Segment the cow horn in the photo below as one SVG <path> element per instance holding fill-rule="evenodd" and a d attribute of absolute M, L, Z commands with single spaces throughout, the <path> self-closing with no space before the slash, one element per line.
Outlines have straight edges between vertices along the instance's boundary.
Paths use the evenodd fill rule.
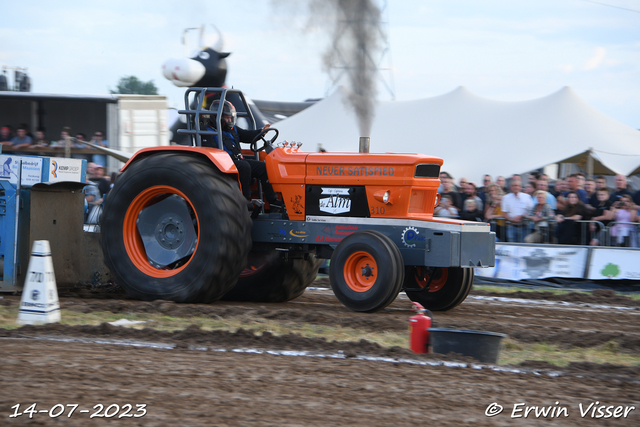
<path fill-rule="evenodd" d="M 218 52 L 222 52 L 223 46 L 223 36 L 221 31 L 214 25 L 213 24 L 213 28 L 217 31 L 219 36 L 216 42 L 212 48 L 214 50 Z"/>

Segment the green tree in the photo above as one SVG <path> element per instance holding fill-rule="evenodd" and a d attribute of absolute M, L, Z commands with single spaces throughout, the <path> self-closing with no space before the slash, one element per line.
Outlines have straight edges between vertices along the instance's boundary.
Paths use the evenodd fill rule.
<path fill-rule="evenodd" d="M 110 94 L 131 94 L 154 95 L 158 95 L 157 89 L 153 81 L 143 82 L 134 76 L 125 76 L 120 79 L 118 84 L 116 90 L 110 90 Z"/>

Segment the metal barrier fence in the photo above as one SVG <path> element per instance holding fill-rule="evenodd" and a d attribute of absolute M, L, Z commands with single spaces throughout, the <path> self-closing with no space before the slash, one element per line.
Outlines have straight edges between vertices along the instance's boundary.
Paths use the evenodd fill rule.
<path fill-rule="evenodd" d="M 502 219 L 493 219 L 489 221 L 492 231 L 496 232 L 497 239 L 501 242 L 532 243 L 609 246 L 628 247 L 640 247 L 640 223 L 622 222 L 611 222 L 606 225 L 599 221 L 587 220 L 565 220 L 559 223 L 554 219 L 545 221 L 546 225 L 536 227 L 533 221 L 526 219 L 519 223 L 515 223 Z"/>
<path fill-rule="evenodd" d="M 633 247 L 637 248 L 640 247 L 640 223 L 626 222 L 617 222 L 613 221 L 607 225 L 606 242 L 606 246 Z"/>

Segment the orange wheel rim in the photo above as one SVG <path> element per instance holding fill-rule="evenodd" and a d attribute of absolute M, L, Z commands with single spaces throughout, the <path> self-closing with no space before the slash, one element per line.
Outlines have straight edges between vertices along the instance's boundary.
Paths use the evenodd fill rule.
<path fill-rule="evenodd" d="M 156 268 L 149 263 L 143 242 L 137 228 L 137 220 L 140 213 L 143 209 L 157 202 L 162 196 L 177 195 L 183 198 L 191 208 L 195 215 L 196 223 L 196 227 L 199 231 L 199 222 L 196 211 L 188 198 L 181 191 L 169 186 L 154 186 L 146 189 L 136 196 L 129 206 L 125 215 L 123 227 L 123 237 L 125 249 L 131 261 L 139 271 L 149 276 L 157 278 L 165 278 L 173 276 L 185 269 L 197 251 L 197 242 L 196 247 L 188 261 L 179 267 L 174 269 L 164 268 Z"/>
<path fill-rule="evenodd" d="M 448 277 L 448 268 L 437 268 L 434 273 L 434 277 L 430 284 L 428 292 L 436 292 L 443 288 L 447 281 Z M 416 267 L 415 279 L 417 284 L 420 288 L 424 288 L 427 284 L 430 276 L 426 273 L 424 279 L 421 278 L 422 274 L 422 267 Z"/>
<path fill-rule="evenodd" d="M 363 251 L 359 251 L 350 255 L 347 259 L 344 266 L 344 276 L 347 286 L 352 290 L 356 292 L 365 292 L 372 288 L 376 281 L 378 273 L 377 264 L 375 260 L 369 253 Z"/>

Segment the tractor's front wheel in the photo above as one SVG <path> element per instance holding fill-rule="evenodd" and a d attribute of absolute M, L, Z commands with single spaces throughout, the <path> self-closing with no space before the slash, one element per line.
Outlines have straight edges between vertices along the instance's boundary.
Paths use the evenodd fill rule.
<path fill-rule="evenodd" d="M 165 299 L 180 302 L 210 302 L 216 300 L 233 287 L 246 262 L 246 257 L 251 246 L 251 221 L 235 177 L 225 175 L 204 160 L 188 155 L 170 153 L 152 155 L 132 164 L 116 181 L 106 200 L 101 222 L 101 242 L 105 263 L 118 283 L 133 297 L 145 300 Z"/>
<path fill-rule="evenodd" d="M 469 293 L 473 284 L 474 270 L 470 268 L 430 268 L 422 266 L 406 266 L 404 285 L 407 296 L 413 301 L 419 303 L 429 310 L 436 311 L 445 311 L 454 308 L 465 300 Z"/>
<path fill-rule="evenodd" d="M 397 296 L 402 286 L 404 275 L 404 265 L 402 257 L 397 247 L 388 237 L 377 231 L 367 230 L 354 233 L 345 238 L 335 249 L 331 259 L 329 276 L 331 285 L 335 295 L 346 307 L 352 310 L 362 312 L 373 312 L 381 310 L 392 302 Z"/>

